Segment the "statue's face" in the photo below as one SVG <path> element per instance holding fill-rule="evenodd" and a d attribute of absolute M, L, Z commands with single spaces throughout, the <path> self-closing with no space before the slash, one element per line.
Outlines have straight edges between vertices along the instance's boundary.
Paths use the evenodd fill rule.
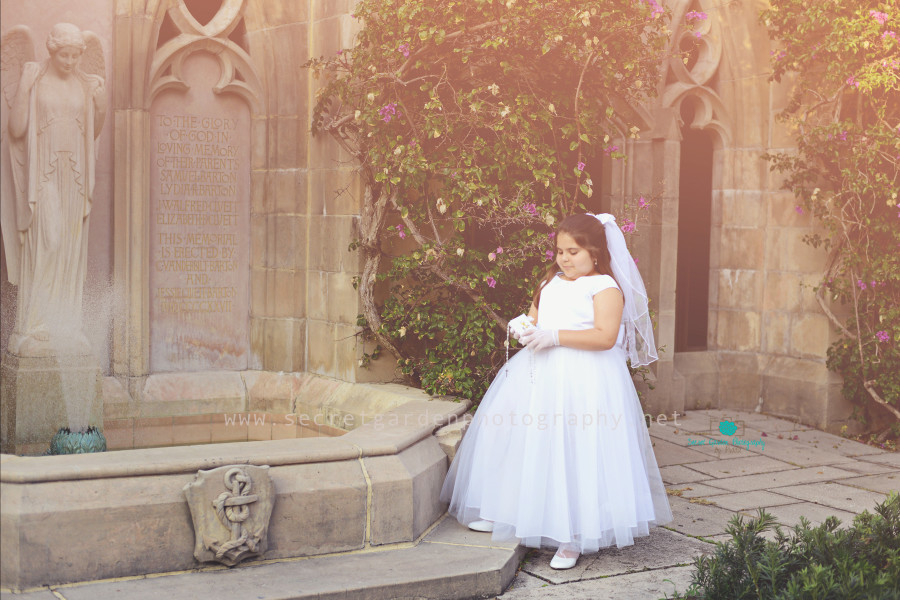
<path fill-rule="evenodd" d="M 51 62 L 58 73 L 63 76 L 68 76 L 74 71 L 83 52 L 80 48 L 73 46 L 63 46 L 51 55 Z"/>

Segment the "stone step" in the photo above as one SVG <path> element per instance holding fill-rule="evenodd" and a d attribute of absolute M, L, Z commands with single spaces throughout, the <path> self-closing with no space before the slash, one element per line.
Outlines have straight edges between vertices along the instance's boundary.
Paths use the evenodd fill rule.
<path fill-rule="evenodd" d="M 514 542 L 504 543 L 491 542 L 489 534 L 472 532 L 445 514 L 440 522 L 415 545 L 383 550 L 373 548 L 367 551 L 329 556 L 250 563 L 230 569 L 210 569 L 172 574 L 153 575 L 141 578 L 89 582 L 32 591 L 3 597 L 18 600 L 42 600 L 46 599 L 85 600 L 123 599 L 132 600 L 181 600 L 189 598 L 195 600 L 302 600 L 364 600 L 492 598 L 502 593 L 513 579 L 526 550 Z"/>

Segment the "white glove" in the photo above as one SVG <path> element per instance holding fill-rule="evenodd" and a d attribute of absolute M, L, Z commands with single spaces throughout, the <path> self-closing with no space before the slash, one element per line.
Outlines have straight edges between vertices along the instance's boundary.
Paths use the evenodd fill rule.
<path fill-rule="evenodd" d="M 527 331 L 520 336 L 519 341 L 532 351 L 536 351 L 550 347 L 559 346 L 559 337 L 557 329 L 543 329 L 536 327 Z"/>

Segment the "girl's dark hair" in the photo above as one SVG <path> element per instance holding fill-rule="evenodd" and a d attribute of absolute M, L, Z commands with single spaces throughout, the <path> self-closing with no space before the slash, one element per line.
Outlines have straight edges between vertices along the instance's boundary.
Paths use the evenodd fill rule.
<path fill-rule="evenodd" d="M 595 217 L 584 214 L 575 214 L 567 217 L 560 223 L 557 229 L 555 238 L 558 242 L 559 234 L 569 234 L 579 246 L 588 251 L 594 261 L 596 273 L 609 275 L 614 278 L 604 225 Z M 535 290 L 533 297 L 533 303 L 535 307 L 539 307 L 540 293 L 544 286 L 552 280 L 560 270 L 554 259 L 554 263 L 549 266 L 545 275 Z M 554 256 L 556 253 L 556 248 L 554 243 Z"/>

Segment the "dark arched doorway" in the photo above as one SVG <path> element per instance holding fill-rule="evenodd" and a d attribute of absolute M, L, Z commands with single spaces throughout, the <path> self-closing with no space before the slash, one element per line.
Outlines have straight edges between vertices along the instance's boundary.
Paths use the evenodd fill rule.
<path fill-rule="evenodd" d="M 682 139 L 679 187 L 678 243 L 676 293 L 675 352 L 707 350 L 707 341 L 709 314 L 709 292 L 713 139 L 706 131 L 685 128 Z M 690 123 L 693 118 L 687 118 L 685 122 Z"/>

